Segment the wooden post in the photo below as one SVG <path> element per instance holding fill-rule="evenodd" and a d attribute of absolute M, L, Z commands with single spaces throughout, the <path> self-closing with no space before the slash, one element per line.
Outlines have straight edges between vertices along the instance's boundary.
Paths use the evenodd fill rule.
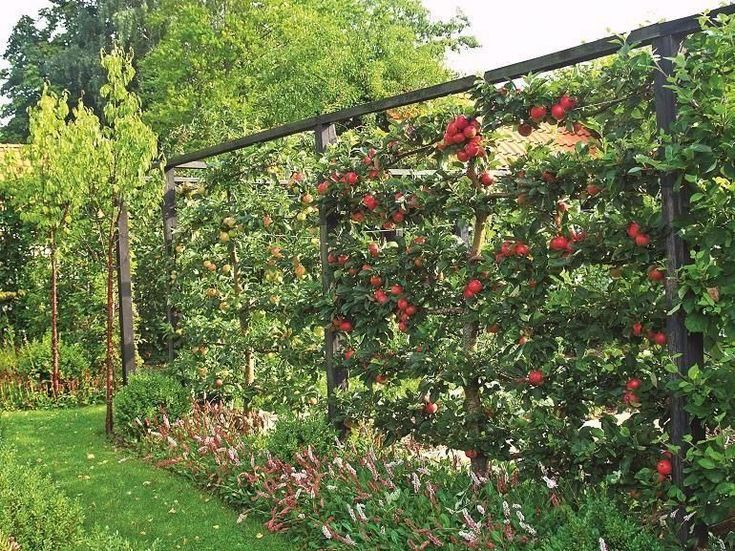
<path fill-rule="evenodd" d="M 338 337 L 335 333 L 330 323 L 325 329 L 325 365 L 327 381 L 328 407 L 328 419 L 337 426 L 341 433 L 344 433 L 344 425 L 337 421 L 336 399 L 335 390 L 347 388 L 348 380 L 347 370 L 335 366 L 334 358 L 339 346 Z M 326 211 L 322 205 L 320 212 L 320 250 L 323 293 L 327 295 L 331 292 L 332 274 L 327 258 L 329 253 L 331 237 L 338 224 L 337 214 Z M 317 155 L 323 154 L 328 145 L 336 140 L 336 130 L 334 125 L 319 125 L 315 128 L 316 146 Z"/>
<path fill-rule="evenodd" d="M 136 352 L 135 347 L 131 272 L 128 216 L 126 206 L 122 205 L 120 211 L 117 230 L 118 295 L 119 303 L 119 321 L 123 384 L 127 384 L 129 378 L 135 371 L 135 362 Z"/>
<path fill-rule="evenodd" d="M 173 284 L 171 277 L 174 265 L 175 253 L 175 248 L 173 242 L 173 233 L 176 223 L 176 210 L 175 205 L 176 197 L 175 168 L 171 168 L 165 172 L 165 186 L 162 206 L 165 250 L 167 258 L 168 269 L 166 290 L 167 296 L 166 315 L 170 330 L 168 341 L 168 361 L 170 362 L 174 359 L 175 353 L 175 331 L 177 327 L 177 316 L 174 305 L 172 303 L 172 290 Z"/>
<path fill-rule="evenodd" d="M 678 273 L 681 267 L 691 262 L 688 246 L 677 232 L 676 221 L 688 213 L 691 191 L 685 181 L 677 188 L 677 174 L 668 173 L 661 176 L 663 219 L 666 237 L 667 277 L 665 287 L 667 311 L 671 310 L 678 297 Z M 661 70 L 656 72 L 654 83 L 654 96 L 658 128 L 668 131 L 676 117 L 676 100 L 674 92 L 666 87 L 673 65 L 670 59 L 678 54 L 681 44 L 681 38 L 670 35 L 655 39 L 653 43 L 654 52 L 660 57 L 659 62 Z M 681 374 L 686 374 L 691 367 L 695 365 L 703 368 L 703 334 L 688 333 L 685 325 L 686 315 L 682 308 L 667 316 L 667 327 L 668 349 Z M 684 437 L 690 433 L 695 441 L 702 438 L 702 430 L 698 423 L 692 424 L 685 409 L 684 399 L 674 393 L 671 397 L 671 417 L 668 429 L 672 444 L 680 447 L 679 453 L 674 456 L 672 479 L 677 486 L 683 487 L 683 463 L 686 450 Z M 689 525 L 683 519 L 685 512 L 682 507 L 677 513 L 676 521 L 682 525 L 678 532 L 680 543 L 686 545 L 689 535 Z M 695 527 L 696 537 L 706 537 L 706 527 Z"/>

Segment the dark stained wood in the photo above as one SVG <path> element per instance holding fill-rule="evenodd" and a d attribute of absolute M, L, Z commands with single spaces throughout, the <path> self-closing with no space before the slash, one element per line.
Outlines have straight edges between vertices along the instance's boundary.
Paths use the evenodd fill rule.
<path fill-rule="evenodd" d="M 131 275 L 131 265 L 128 220 L 127 208 L 123 205 L 120 211 L 117 230 L 117 247 L 119 318 L 123 384 L 127 384 L 129 377 L 136 371 L 136 356 L 134 330 L 134 320 Z"/>
<path fill-rule="evenodd" d="M 317 126 L 327 127 L 332 124 L 365 115 L 450 95 L 466 92 L 472 88 L 477 80 L 476 76 L 468 76 L 447 82 L 326 114 L 312 117 L 266 130 L 232 141 L 223 143 L 170 159 L 166 166 L 166 170 L 183 164 L 205 159 L 244 148 L 257 143 L 261 143 L 312 130 Z M 488 83 L 499 83 L 531 73 L 540 73 L 588 61 L 615 53 L 619 48 L 618 37 L 611 36 L 578 46 L 487 71 L 483 76 Z M 684 35 L 694 33 L 700 28 L 697 14 L 684 18 L 643 27 L 629 33 L 627 42 L 643 46 L 650 45 L 658 38 L 670 35 Z M 710 12 L 709 17 L 713 20 L 719 13 L 735 13 L 735 5 L 731 4 Z"/>
<path fill-rule="evenodd" d="M 678 273 L 681 267 L 691 262 L 689 248 L 676 230 L 677 220 L 688 213 L 691 192 L 686 182 L 677 187 L 677 174 L 666 174 L 661 177 L 663 219 L 666 235 L 667 279 L 665 284 L 667 311 L 671 310 L 678 299 Z M 676 118 L 675 92 L 666 87 L 667 77 L 672 72 L 672 62 L 669 58 L 676 56 L 681 46 L 681 38 L 669 35 L 656 39 L 652 45 L 660 58 L 659 63 L 661 70 L 656 72 L 654 84 L 654 95 L 657 123 L 660 129 L 668 130 Z M 680 309 L 667 317 L 667 327 L 668 349 L 680 372 L 684 374 L 693 366 L 704 367 L 703 335 L 689 333 L 685 326 L 686 314 Z M 692 426 L 690 418 L 684 408 L 685 403 L 683 398 L 673 393 L 671 397 L 671 416 L 668 429 L 672 445 L 681 446 L 681 452 L 674 457 L 672 479 L 678 486 L 683 487 L 683 465 L 686 448 L 684 436 L 691 433 L 695 441 L 703 436 L 700 425 Z M 680 544 L 685 545 L 689 537 L 689 526 L 682 520 L 685 513 L 683 508 L 678 511 L 678 521 L 682 523 L 679 532 Z M 697 535 L 706 537 L 706 529 L 696 527 Z"/>
<path fill-rule="evenodd" d="M 336 389 L 346 389 L 348 384 L 348 375 L 347 370 L 335 366 L 335 356 L 340 348 L 339 339 L 330 323 L 325 329 L 325 366 L 327 382 L 328 406 L 328 416 L 330 421 L 336 425 L 342 434 L 346 430 L 343 424 L 338 423 L 338 417 L 335 392 Z M 331 237 L 338 224 L 338 220 L 335 213 L 327 212 L 323 206 L 320 211 L 320 247 L 321 269 L 323 292 L 326 297 L 331 293 L 332 276 L 331 269 L 327 260 L 331 242 Z M 323 154 L 329 144 L 335 142 L 337 138 L 335 125 L 319 125 L 314 129 L 316 150 L 318 155 Z"/>
<path fill-rule="evenodd" d="M 171 330 L 168 340 L 168 358 L 169 362 L 173 360 L 175 355 L 175 345 L 176 341 L 174 332 L 177 326 L 177 315 L 171 299 L 173 283 L 170 276 L 174 265 L 175 257 L 175 250 L 173 242 L 173 233 L 176 223 L 176 169 L 168 169 L 165 174 L 165 184 L 162 209 L 163 216 L 164 236 L 164 243 L 168 267 L 166 292 L 167 294 L 166 317 Z"/>

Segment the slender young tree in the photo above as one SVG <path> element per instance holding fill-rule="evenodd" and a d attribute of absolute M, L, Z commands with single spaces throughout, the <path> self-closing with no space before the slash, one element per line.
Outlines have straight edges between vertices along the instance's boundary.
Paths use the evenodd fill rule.
<path fill-rule="evenodd" d="M 107 82 L 100 88 L 100 96 L 105 101 L 100 138 L 97 149 L 98 163 L 94 177 L 88 180 L 88 197 L 92 202 L 97 215 L 100 233 L 100 244 L 104 249 L 106 273 L 106 352 L 105 356 L 107 409 L 105 428 L 109 435 L 113 430 L 112 401 L 114 390 L 114 366 L 115 354 L 114 331 L 115 309 L 114 291 L 116 262 L 115 248 L 117 237 L 117 225 L 122 209 L 128 206 L 131 211 L 156 189 L 147 175 L 157 152 L 157 141 L 153 131 L 142 121 L 140 99 L 129 89 L 135 73 L 132 64 L 132 56 L 115 47 L 110 54 L 102 53 L 101 61 L 107 75 Z"/>
<path fill-rule="evenodd" d="M 37 105 L 30 111 L 30 140 L 28 144 L 6 159 L 4 165 L 5 176 L 2 180 L 12 204 L 20 213 L 21 219 L 35 226 L 38 237 L 39 253 L 48 258 L 50 271 L 49 292 L 51 343 L 51 382 L 53 395 L 60 393 L 60 371 L 58 315 L 59 298 L 58 294 L 59 260 L 67 240 L 70 226 L 77 215 L 82 201 L 82 189 L 89 158 L 90 133 L 94 128 L 94 116 L 81 104 L 74 110 L 75 120 L 69 121 L 70 113 L 67 94 L 57 95 L 45 89 Z"/>

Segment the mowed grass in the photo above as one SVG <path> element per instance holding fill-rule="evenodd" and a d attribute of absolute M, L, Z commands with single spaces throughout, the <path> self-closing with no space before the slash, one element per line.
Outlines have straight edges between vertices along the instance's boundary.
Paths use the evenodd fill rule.
<path fill-rule="evenodd" d="M 260 519 L 247 518 L 238 524 L 238 514 L 215 498 L 200 491 L 184 479 L 139 460 L 131 451 L 113 446 L 104 435 L 104 410 L 101 406 L 81 409 L 1 413 L 0 424 L 4 439 L 17 450 L 19 459 L 24 460 L 49 473 L 67 495 L 78 499 L 85 511 L 85 528 L 91 530 L 96 526 L 106 526 L 137 545 L 165 551 L 178 549 L 195 550 L 284 550 L 296 548 L 284 538 L 267 533 Z"/>

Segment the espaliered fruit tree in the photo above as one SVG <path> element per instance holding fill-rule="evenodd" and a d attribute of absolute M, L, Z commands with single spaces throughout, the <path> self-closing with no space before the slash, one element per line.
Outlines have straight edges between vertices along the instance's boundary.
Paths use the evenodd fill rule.
<path fill-rule="evenodd" d="M 328 258 L 334 274 L 334 305 L 323 312 L 341 334 L 340 361 L 359 383 L 341 397 L 345 423 L 370 418 L 394 440 L 410 434 L 425 442 L 463 450 L 478 475 L 486 471 L 489 459 L 518 459 L 521 469 L 571 474 L 599 480 L 613 474 L 630 484 L 641 470 L 654 482 L 668 480 L 662 426 L 666 427 L 664 277 L 658 173 L 640 167 L 636 155 L 652 156 L 656 146 L 650 87 L 653 65 L 649 52 L 624 53 L 610 62 L 545 79 L 531 78 L 522 85 L 477 85 L 474 108 L 464 113 L 428 116 L 394 124 L 385 135 L 346 139 L 332 149 L 315 184 L 320 200 L 341 220 Z M 539 131 L 581 136 L 576 146 L 539 145 L 505 166 L 495 154 L 498 142 L 508 138 L 508 127 L 523 138 Z M 403 177 L 390 173 L 395 167 L 424 169 Z M 634 109 L 638 116 L 620 116 Z"/>

